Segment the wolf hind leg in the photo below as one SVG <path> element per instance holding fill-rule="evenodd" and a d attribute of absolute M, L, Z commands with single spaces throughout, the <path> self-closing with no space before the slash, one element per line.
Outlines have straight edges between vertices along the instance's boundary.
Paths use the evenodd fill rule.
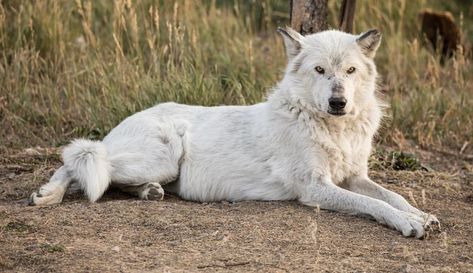
<path fill-rule="evenodd" d="M 185 137 L 183 132 L 173 124 L 163 122 L 153 133 L 153 137 L 137 138 L 123 138 L 118 141 L 113 142 L 110 148 L 111 154 L 110 159 L 112 170 L 111 174 L 112 186 L 145 200 L 162 200 L 164 196 L 163 186 L 171 182 L 176 181 L 179 175 L 180 165 L 184 155 L 184 149 Z"/>
<path fill-rule="evenodd" d="M 33 192 L 30 196 L 29 201 L 29 205 L 35 205 L 39 206 L 50 205 L 54 204 L 61 203 L 64 195 L 72 180 L 72 178 L 64 166 L 61 166 L 54 174 L 49 181 L 49 182 L 40 187 L 39 192 Z"/>
<path fill-rule="evenodd" d="M 162 200 L 164 196 L 164 191 L 162 186 L 167 184 L 176 180 L 179 174 L 179 158 L 174 157 L 171 153 L 161 153 L 161 154 L 150 157 L 144 154 L 139 156 L 134 155 L 134 160 L 131 160 L 125 156 L 118 160 L 112 161 L 112 165 L 114 166 L 116 171 L 112 172 L 112 186 L 122 191 L 138 197 L 143 200 Z"/>

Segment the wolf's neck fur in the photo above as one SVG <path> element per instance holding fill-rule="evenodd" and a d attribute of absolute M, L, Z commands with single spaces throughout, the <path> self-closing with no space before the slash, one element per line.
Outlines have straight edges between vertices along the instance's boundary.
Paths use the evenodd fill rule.
<path fill-rule="evenodd" d="M 278 87 L 273 92 L 268 98 L 268 102 L 272 109 L 288 117 L 292 116 L 312 127 L 318 131 L 324 131 L 330 135 L 338 135 L 346 133 L 347 131 L 361 133 L 365 137 L 372 138 L 379 126 L 382 116 L 381 105 L 375 96 L 354 114 L 338 117 L 333 116 L 327 113 L 323 113 L 312 106 L 312 104 L 303 98 L 296 95 L 288 90 L 284 90 Z"/>
<path fill-rule="evenodd" d="M 289 91 L 278 88 L 269 96 L 268 101 L 271 110 L 278 118 L 282 124 L 297 124 L 298 132 L 295 134 L 304 135 L 317 147 L 324 151 L 327 155 L 327 169 L 332 170 L 343 169 L 343 172 L 332 171 L 332 180 L 336 183 L 341 183 L 349 174 L 366 174 L 368 166 L 367 164 L 369 156 L 371 152 L 371 145 L 373 137 L 377 130 L 382 116 L 380 105 L 375 97 L 367 103 L 353 115 L 337 117 L 322 112 L 316 109 L 309 103 L 305 100 L 293 94 Z"/>

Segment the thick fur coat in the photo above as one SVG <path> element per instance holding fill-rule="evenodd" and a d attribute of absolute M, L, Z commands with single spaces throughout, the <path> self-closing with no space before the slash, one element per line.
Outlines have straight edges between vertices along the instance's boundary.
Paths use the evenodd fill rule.
<path fill-rule="evenodd" d="M 97 201 L 111 184 L 145 199 L 162 199 L 165 190 L 174 192 L 185 199 L 198 201 L 283 200 L 297 200 L 306 205 L 350 213 L 370 215 L 378 221 L 400 231 L 405 236 L 423 237 L 427 226 L 438 223 L 436 218 L 413 207 L 401 196 L 383 188 L 368 178 L 368 163 L 373 137 L 379 126 L 382 115 L 379 101 L 375 93 L 377 73 L 373 59 L 381 40 L 381 34 L 374 29 L 358 36 L 336 31 L 326 31 L 304 37 L 288 28 L 279 30 L 284 39 L 288 58 L 288 64 L 283 78 L 272 91 L 265 102 L 249 106 L 232 106 L 206 107 L 164 103 L 130 116 L 117 126 L 100 142 L 78 139 L 65 148 L 63 155 L 64 163 L 47 184 L 31 196 L 31 204 L 42 205 L 58 203 L 71 183 L 76 182 L 92 202 Z"/>

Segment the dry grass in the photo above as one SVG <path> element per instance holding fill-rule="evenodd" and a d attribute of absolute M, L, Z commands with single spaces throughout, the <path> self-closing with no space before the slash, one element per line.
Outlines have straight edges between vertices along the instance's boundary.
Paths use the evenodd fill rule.
<path fill-rule="evenodd" d="M 0 2 L 0 118 L 3 129 L 0 133 L 0 146 L 21 147 L 36 145 L 55 146 L 63 144 L 71 138 L 79 136 L 94 138 L 101 137 L 127 115 L 158 103 L 171 100 L 183 103 L 210 105 L 227 104 L 248 104 L 261 101 L 265 94 L 281 75 L 285 60 L 282 44 L 274 29 L 288 22 L 286 1 L 183 1 L 164 1 L 160 6 L 153 1 L 87 1 L 28 1 L 10 0 Z M 357 11 L 356 28 L 358 32 L 377 26 L 384 34 L 384 41 L 377 59 L 379 70 L 382 74 L 381 88 L 391 106 L 389 130 L 382 130 L 380 141 L 397 142 L 409 138 L 424 146 L 443 144 L 458 149 L 472 141 L 473 132 L 472 67 L 470 60 L 459 54 L 443 67 L 439 65 L 438 58 L 422 45 L 416 12 L 436 1 L 400 1 L 360 1 Z M 332 19 L 338 9 L 336 1 L 330 1 Z"/>

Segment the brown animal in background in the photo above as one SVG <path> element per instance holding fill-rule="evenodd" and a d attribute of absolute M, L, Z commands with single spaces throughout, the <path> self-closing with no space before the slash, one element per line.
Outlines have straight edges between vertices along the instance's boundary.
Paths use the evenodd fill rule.
<path fill-rule="evenodd" d="M 449 12 L 446 11 L 442 12 L 438 12 L 426 9 L 420 12 L 420 16 L 422 21 L 422 32 L 426 37 L 433 47 L 434 51 L 437 51 L 437 46 L 440 46 L 441 62 L 443 64 L 446 58 L 451 58 L 456 50 L 462 47 L 462 38 L 460 29 L 455 23 L 453 15 Z"/>

